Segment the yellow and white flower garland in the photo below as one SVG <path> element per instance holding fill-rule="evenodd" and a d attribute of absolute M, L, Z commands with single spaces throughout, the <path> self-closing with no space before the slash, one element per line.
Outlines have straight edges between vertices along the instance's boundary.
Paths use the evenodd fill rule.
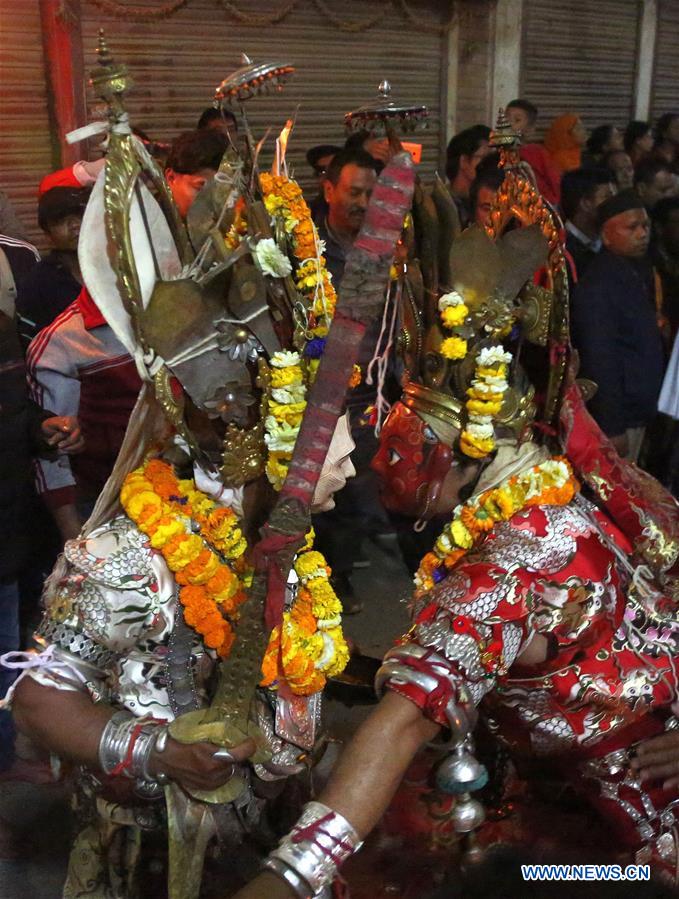
<path fill-rule="evenodd" d="M 444 358 L 451 360 L 460 360 L 466 356 L 468 349 L 467 340 L 459 333 L 459 329 L 463 326 L 469 313 L 469 310 L 462 297 L 457 291 L 452 291 L 441 296 L 438 303 L 441 322 L 445 329 L 454 333 L 442 342 L 439 351 Z"/>
<path fill-rule="evenodd" d="M 467 390 L 468 398 L 465 405 L 467 410 L 467 423 L 460 436 L 460 449 L 467 456 L 478 459 L 486 456 L 495 449 L 495 437 L 493 418 L 499 414 L 503 404 L 505 391 L 508 389 L 507 368 L 513 356 L 500 345 L 482 349 L 477 356 L 475 374 L 471 387 Z"/>
<path fill-rule="evenodd" d="M 432 552 L 427 553 L 422 560 L 415 576 L 416 598 L 428 591 L 452 569 L 498 522 L 507 521 L 524 508 L 539 505 L 564 505 L 571 501 L 579 487 L 568 461 L 561 457 L 554 457 L 509 478 L 496 487 L 472 498 L 466 503 L 455 507 L 452 518 L 436 541 Z"/>

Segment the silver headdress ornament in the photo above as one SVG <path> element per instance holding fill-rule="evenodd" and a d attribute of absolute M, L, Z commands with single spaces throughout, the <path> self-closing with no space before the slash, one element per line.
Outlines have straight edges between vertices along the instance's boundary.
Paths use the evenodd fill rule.
<path fill-rule="evenodd" d="M 295 71 L 295 67 L 286 62 L 267 62 L 259 63 L 253 62 L 247 54 L 243 53 L 241 58 L 242 66 L 236 70 L 220 83 L 215 92 L 215 106 L 219 107 L 225 102 L 231 104 L 235 102 L 241 103 L 255 96 L 274 91 L 278 92 L 282 91 L 285 83 Z"/>
<path fill-rule="evenodd" d="M 347 130 L 351 132 L 360 130 L 392 132 L 398 130 L 404 133 L 412 132 L 421 126 L 426 128 L 426 119 L 429 114 L 428 108 L 423 104 L 409 105 L 396 104 L 391 95 L 392 87 L 389 81 L 385 79 L 378 85 L 378 97 L 374 100 L 345 115 L 344 119 Z"/>

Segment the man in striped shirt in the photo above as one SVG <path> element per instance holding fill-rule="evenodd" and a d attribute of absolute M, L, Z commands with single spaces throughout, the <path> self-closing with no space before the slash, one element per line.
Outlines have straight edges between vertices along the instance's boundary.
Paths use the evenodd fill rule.
<path fill-rule="evenodd" d="M 133 361 L 106 322 L 84 287 L 77 299 L 30 343 L 27 358 L 27 369 L 32 399 L 44 408 L 55 410 L 58 414 L 79 417 L 86 449 L 74 458 L 39 459 L 36 463 L 37 489 L 52 513 L 64 539 L 69 539 L 77 535 L 114 465 L 140 386 L 140 380 Z"/>

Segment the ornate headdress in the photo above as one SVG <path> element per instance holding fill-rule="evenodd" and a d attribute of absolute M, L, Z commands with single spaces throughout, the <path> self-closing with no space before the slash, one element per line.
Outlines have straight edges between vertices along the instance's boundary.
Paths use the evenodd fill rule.
<path fill-rule="evenodd" d="M 440 441 L 473 458 L 484 458 L 494 450 L 498 439 L 519 443 L 535 418 L 550 429 L 555 422 L 568 349 L 567 280 L 556 215 L 544 203 L 518 156 L 519 139 L 501 110 L 490 144 L 499 150 L 499 163 L 505 174 L 486 229 L 473 224 L 456 239 L 447 226 L 451 197 L 439 188 L 431 198 L 417 193 L 414 207 L 415 231 L 410 248 L 421 264 L 410 272 L 406 263 L 402 273 L 405 288 L 399 345 L 406 371 L 403 402 L 427 423 Z M 532 276 L 540 270 L 539 284 Z"/>
<path fill-rule="evenodd" d="M 232 146 L 225 154 L 217 174 L 194 203 L 184 228 L 160 170 L 130 130 L 122 99 L 130 83 L 125 67 L 114 63 L 101 37 L 98 68 L 92 75 L 93 86 L 108 104 L 110 137 L 104 176 L 96 183 L 84 220 L 80 256 L 84 278 L 95 302 L 136 362 L 143 379 L 151 382 L 165 413 L 197 459 L 207 467 L 219 468 L 224 485 L 236 488 L 259 477 L 266 470 L 277 488 L 283 482 L 305 406 L 305 399 L 333 314 L 336 300 L 310 214 L 297 185 L 286 176 L 283 150 L 278 155 L 275 175 L 258 174 L 255 150 L 242 103 L 268 86 L 278 87 L 294 70 L 289 64 L 248 63 L 220 84 L 216 97 L 241 104 L 248 141 L 242 156 Z M 225 426 L 221 458 L 199 441 L 194 422 L 202 417 L 221 418 Z"/>

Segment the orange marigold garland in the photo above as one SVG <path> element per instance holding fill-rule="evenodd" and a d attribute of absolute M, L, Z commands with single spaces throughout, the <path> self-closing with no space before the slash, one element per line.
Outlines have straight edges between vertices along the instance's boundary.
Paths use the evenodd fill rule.
<path fill-rule="evenodd" d="M 294 570 L 299 580 L 298 593 L 291 607 L 284 612 L 282 627 L 273 629 L 262 665 L 262 685 L 270 687 L 284 681 L 296 695 L 309 695 L 323 689 L 327 678 L 342 673 L 349 659 L 349 652 L 341 627 L 341 604 L 329 581 L 330 570 L 323 556 L 312 549 L 313 531 L 307 537 L 307 543 L 294 562 Z"/>
<path fill-rule="evenodd" d="M 252 573 L 243 557 L 247 546 L 237 517 L 231 509 L 219 506 L 207 495 L 196 489 L 194 480 L 178 480 L 171 465 L 155 458 L 134 471 L 125 479 L 119 498 L 127 515 L 150 540 L 152 547 L 160 551 L 180 587 L 179 594 L 186 623 L 202 636 L 207 647 L 214 648 L 222 658 L 228 657 L 235 638 L 232 627 L 232 621 L 246 596 L 245 589 L 251 581 Z"/>
<path fill-rule="evenodd" d="M 497 487 L 472 498 L 454 510 L 452 519 L 446 526 L 434 545 L 434 549 L 423 557 L 415 577 L 416 596 L 420 596 L 427 592 L 451 570 L 498 522 L 507 521 L 524 508 L 539 505 L 567 505 L 580 487 L 568 462 L 564 457 L 554 457 L 506 480 Z"/>
<path fill-rule="evenodd" d="M 194 480 L 178 480 L 171 465 L 154 458 L 128 475 L 121 490 L 120 499 L 126 514 L 149 539 L 153 548 L 161 552 L 178 585 L 186 623 L 202 636 L 206 646 L 215 649 L 222 659 L 228 657 L 235 639 L 232 623 L 252 581 L 252 570 L 244 559 L 247 545 L 237 517 L 231 509 L 217 505 L 211 498 L 196 488 Z M 330 571 L 322 555 L 312 550 L 314 534 L 312 530 L 294 564 L 300 587 L 292 607 L 285 611 L 282 627 L 274 628 L 262 664 L 263 686 L 273 686 L 283 678 L 297 695 L 308 695 L 322 689 L 327 677 L 342 672 L 348 661 L 349 653 L 341 628 L 341 605 L 328 580 Z"/>

